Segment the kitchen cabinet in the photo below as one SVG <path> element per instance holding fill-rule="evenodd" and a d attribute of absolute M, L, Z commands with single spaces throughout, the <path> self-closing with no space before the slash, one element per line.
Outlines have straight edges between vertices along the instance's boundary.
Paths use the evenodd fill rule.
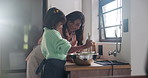
<path fill-rule="evenodd" d="M 113 71 L 113 76 L 124 75 L 131 75 L 131 69 L 130 65 L 114 65 L 113 68 L 114 66 Z"/>
<path fill-rule="evenodd" d="M 91 64 L 91 66 L 78 66 L 74 64 L 70 63 L 66 63 L 65 68 L 65 70 L 70 72 L 69 75 L 70 78 L 75 78 L 90 77 L 94 77 L 98 76 L 96 77 L 101 76 L 99 77 L 106 76 L 111 76 L 126 75 L 130 75 L 131 73 L 131 66 L 129 65 L 112 65 L 114 66 L 109 65 L 105 66 L 94 63 Z"/>

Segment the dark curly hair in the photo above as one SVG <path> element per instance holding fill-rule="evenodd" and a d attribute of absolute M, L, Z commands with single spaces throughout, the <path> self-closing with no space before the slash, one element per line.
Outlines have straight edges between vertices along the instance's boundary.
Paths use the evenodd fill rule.
<path fill-rule="evenodd" d="M 60 10 L 54 7 L 52 8 L 50 8 L 47 12 L 44 18 L 43 23 L 43 27 L 46 27 L 50 29 L 55 29 L 56 28 L 56 24 L 60 22 L 62 22 L 64 25 L 66 21 L 66 18 L 63 12 Z"/>

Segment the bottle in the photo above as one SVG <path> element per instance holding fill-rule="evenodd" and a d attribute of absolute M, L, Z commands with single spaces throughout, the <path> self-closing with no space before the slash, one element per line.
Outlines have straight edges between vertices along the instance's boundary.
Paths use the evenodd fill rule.
<path fill-rule="evenodd" d="M 87 40 L 90 40 L 91 38 L 90 34 L 88 32 L 88 36 Z M 91 53 L 91 47 L 86 50 Z"/>

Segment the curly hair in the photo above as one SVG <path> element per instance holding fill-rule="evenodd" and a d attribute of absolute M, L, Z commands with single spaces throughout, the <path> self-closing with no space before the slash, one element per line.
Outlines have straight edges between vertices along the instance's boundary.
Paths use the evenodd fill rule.
<path fill-rule="evenodd" d="M 43 22 L 43 26 L 48 28 L 51 29 L 55 29 L 56 28 L 56 24 L 60 22 L 62 22 L 64 25 L 66 21 L 66 18 L 63 12 L 60 10 L 54 7 L 52 8 L 50 8 L 47 12 L 44 18 Z"/>

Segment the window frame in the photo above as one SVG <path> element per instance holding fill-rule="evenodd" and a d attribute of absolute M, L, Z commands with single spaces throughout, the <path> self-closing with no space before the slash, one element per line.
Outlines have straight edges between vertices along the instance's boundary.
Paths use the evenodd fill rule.
<path fill-rule="evenodd" d="M 114 27 L 118 27 L 119 26 L 121 28 L 120 33 L 121 35 L 122 33 L 122 23 L 119 24 L 119 25 L 115 25 L 107 27 L 105 27 L 104 19 L 103 14 L 104 14 L 115 11 L 115 10 L 122 9 L 122 5 L 121 7 L 118 7 L 116 8 L 103 13 L 103 6 L 113 1 L 116 1 L 114 0 L 98 0 L 99 2 L 99 13 L 98 11 L 99 15 L 98 14 L 99 22 L 99 29 L 98 27 L 99 33 L 99 41 L 102 42 L 121 42 L 122 36 L 120 37 L 115 37 L 107 38 L 106 35 L 105 29 L 108 28 Z M 122 18 L 121 19 L 122 21 Z"/>

